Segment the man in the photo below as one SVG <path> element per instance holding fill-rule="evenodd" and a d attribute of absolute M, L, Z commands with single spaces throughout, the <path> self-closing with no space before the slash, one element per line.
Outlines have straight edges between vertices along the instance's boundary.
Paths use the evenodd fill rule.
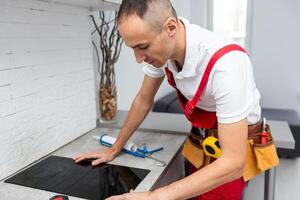
<path fill-rule="evenodd" d="M 96 151 L 84 153 L 73 159 L 77 162 L 87 159 L 95 159 L 91 165 L 95 165 L 110 161 L 117 156 L 128 139 L 145 118 L 151 108 L 156 93 L 166 74 L 170 84 L 176 89 L 185 113 L 194 126 L 200 128 L 217 128 L 222 154 L 218 159 L 212 160 L 210 164 L 201 168 L 196 160 L 194 164 L 192 159 L 187 158 L 195 167 L 200 169 L 183 179 L 175 182 L 167 186 L 150 192 L 133 192 L 118 196 L 110 197 L 109 200 L 148 200 L 154 200 L 158 199 L 165 200 L 186 199 L 194 197 L 198 199 L 226 199 L 237 200 L 241 198 L 245 183 L 242 178 L 245 161 L 247 145 L 248 125 L 255 124 L 260 120 L 261 109 L 259 103 L 260 96 L 254 82 L 251 62 L 243 49 L 236 45 L 231 40 L 222 38 L 213 33 L 192 24 L 182 18 L 178 19 L 176 13 L 169 0 L 123 0 L 119 12 L 118 20 L 120 33 L 127 46 L 132 48 L 138 63 L 148 63 L 144 68 L 145 76 L 141 87 L 133 102 L 116 142 L 112 147 L 102 151 Z"/>

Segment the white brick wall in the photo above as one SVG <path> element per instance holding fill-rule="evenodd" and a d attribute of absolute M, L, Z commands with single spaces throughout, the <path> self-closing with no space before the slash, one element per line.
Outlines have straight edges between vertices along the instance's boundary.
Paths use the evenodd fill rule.
<path fill-rule="evenodd" d="M 56 149 L 95 127 L 96 123 L 96 108 L 91 40 L 90 35 L 90 28 L 89 9 L 57 4 L 50 1 L 28 0 L 0 0 L 0 146 L 0 179 L 4 178 Z"/>

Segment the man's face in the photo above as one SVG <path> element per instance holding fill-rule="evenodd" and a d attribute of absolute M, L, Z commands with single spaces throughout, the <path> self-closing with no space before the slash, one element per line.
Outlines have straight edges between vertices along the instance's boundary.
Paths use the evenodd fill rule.
<path fill-rule="evenodd" d="M 119 28 L 120 34 L 127 46 L 133 48 L 135 56 L 138 63 L 145 62 L 150 64 L 158 68 L 165 64 L 167 60 L 171 57 L 173 51 L 173 47 L 171 38 L 166 30 L 164 29 L 160 32 L 156 31 L 150 24 L 144 21 L 136 15 L 132 15 L 125 18 L 120 21 Z"/>

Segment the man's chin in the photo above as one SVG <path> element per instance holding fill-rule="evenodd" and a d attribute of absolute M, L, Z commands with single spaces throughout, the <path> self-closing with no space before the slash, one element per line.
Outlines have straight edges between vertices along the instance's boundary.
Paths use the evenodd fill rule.
<path fill-rule="evenodd" d="M 153 62 L 150 64 L 156 68 L 160 68 L 164 65 L 158 62 Z"/>

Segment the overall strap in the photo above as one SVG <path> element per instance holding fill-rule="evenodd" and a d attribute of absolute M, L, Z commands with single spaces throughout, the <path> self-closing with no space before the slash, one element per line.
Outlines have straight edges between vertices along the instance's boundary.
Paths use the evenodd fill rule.
<path fill-rule="evenodd" d="M 200 98 L 203 91 L 207 84 L 209 77 L 211 71 L 217 61 L 224 55 L 232 51 L 237 51 L 246 52 L 243 48 L 238 45 L 234 44 L 230 44 L 230 45 L 225 46 L 220 49 L 216 52 L 215 52 L 209 61 L 202 78 L 199 86 L 195 95 L 192 100 L 188 101 L 185 108 L 186 111 L 192 113 L 196 105 Z"/>

